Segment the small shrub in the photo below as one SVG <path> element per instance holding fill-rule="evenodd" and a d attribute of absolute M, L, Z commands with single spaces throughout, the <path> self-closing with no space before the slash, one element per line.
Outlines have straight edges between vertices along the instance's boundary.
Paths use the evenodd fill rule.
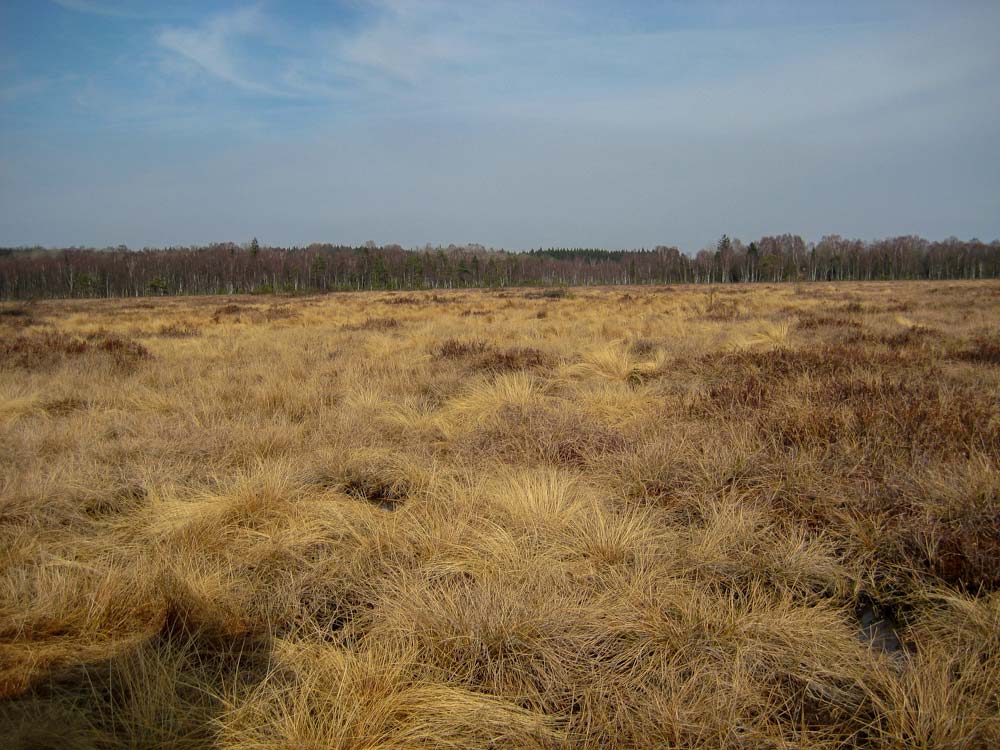
<path fill-rule="evenodd" d="M 391 317 L 386 317 L 382 318 L 376 317 L 369 317 L 359 324 L 347 325 L 344 326 L 344 330 L 355 331 L 386 331 L 399 328 L 402 325 L 398 319 Z"/>
<path fill-rule="evenodd" d="M 891 348 L 900 348 L 918 345 L 939 334 L 932 329 L 921 326 L 914 326 L 897 333 L 880 336 L 878 340 L 882 344 Z"/>
<path fill-rule="evenodd" d="M 91 334 L 84 338 L 56 332 L 46 332 L 27 336 L 20 336 L 0 343 L 0 366 L 32 370 L 42 370 L 56 365 L 63 360 L 92 353 L 106 356 L 119 368 L 128 369 L 151 356 L 148 350 L 141 344 L 131 339 L 114 334 L 100 332 Z"/>
<path fill-rule="evenodd" d="M 91 339 L 91 344 L 94 350 L 108 354 L 117 366 L 124 368 L 128 368 L 143 360 L 151 358 L 150 352 L 140 343 L 128 338 L 112 334 L 105 334 Z"/>
<path fill-rule="evenodd" d="M 475 455 L 487 454 L 507 462 L 537 463 L 573 467 L 584 467 L 603 456 L 625 453 L 631 446 L 629 439 L 619 430 L 596 423 L 578 414 L 508 404 L 501 409 L 495 420 L 474 430 L 462 447 Z"/>
<path fill-rule="evenodd" d="M 198 336 L 202 332 L 195 325 L 189 322 L 175 322 L 170 324 L 164 325 L 159 329 L 158 335 L 162 337 L 173 338 L 180 338 Z"/>
<path fill-rule="evenodd" d="M 743 319 L 747 317 L 740 307 L 736 300 L 732 300 L 720 299 L 720 295 L 713 291 L 709 292 L 703 316 L 705 319 L 715 321 L 733 321 Z"/>
<path fill-rule="evenodd" d="M 861 328 L 861 322 L 854 318 L 845 316 L 833 315 L 820 315 L 812 313 L 802 313 L 794 326 L 799 330 L 813 330 L 826 327 L 835 328 Z"/>
<path fill-rule="evenodd" d="M 973 340 L 970 346 L 960 351 L 956 356 L 958 360 L 974 363 L 1000 365 L 1000 337 L 988 334 L 979 334 Z"/>
<path fill-rule="evenodd" d="M 635 356 L 644 358 L 652 356 L 656 350 L 656 345 L 654 341 L 645 338 L 641 338 L 632 342 L 629 348 L 630 353 Z"/>
<path fill-rule="evenodd" d="M 527 299 L 544 299 L 555 300 L 564 299 L 570 296 L 568 290 L 561 288 L 555 288 L 534 292 L 525 292 L 522 296 Z"/>
<path fill-rule="evenodd" d="M 21 306 L 0 309 L 0 325 L 3 325 L 18 329 L 36 325 L 37 321 L 29 308 Z"/>
<path fill-rule="evenodd" d="M 478 368 L 486 370 L 499 371 L 521 370 L 542 367 L 550 365 L 552 361 L 550 356 L 544 352 L 534 347 L 513 347 L 505 349 L 498 349 L 488 353 L 478 361 Z"/>
<path fill-rule="evenodd" d="M 433 351 L 434 356 L 440 359 L 465 360 L 472 369 L 495 372 L 522 370 L 552 365 L 552 357 L 539 349 L 531 347 L 518 347 L 500 348 L 481 340 L 466 340 L 448 339 Z"/>
<path fill-rule="evenodd" d="M 212 318 L 213 322 L 220 323 L 223 317 L 234 317 L 239 321 L 241 314 L 252 308 L 236 304 L 227 304 L 216 309 L 213 314 Z"/>
<path fill-rule="evenodd" d="M 401 295 L 399 296 L 393 296 L 384 302 L 387 304 L 398 305 L 403 305 L 420 304 L 420 301 L 416 297 L 407 295 Z"/>
<path fill-rule="evenodd" d="M 463 341 L 456 339 L 449 339 L 442 344 L 434 351 L 434 355 L 439 358 L 448 359 L 459 359 L 470 356 L 482 354 L 493 348 L 487 342 L 480 340 L 475 340 Z"/>
<path fill-rule="evenodd" d="M 263 319 L 268 322 L 279 320 L 293 319 L 299 317 L 300 313 L 292 307 L 287 305 L 271 305 L 263 314 Z"/>

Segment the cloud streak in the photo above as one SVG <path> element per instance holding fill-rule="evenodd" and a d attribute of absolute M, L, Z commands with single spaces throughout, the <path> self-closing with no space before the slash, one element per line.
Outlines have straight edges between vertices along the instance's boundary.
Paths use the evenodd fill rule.
<path fill-rule="evenodd" d="M 273 96 L 287 96 L 288 92 L 253 77 L 244 70 L 233 48 L 235 41 L 260 35 L 264 22 L 258 10 L 251 8 L 213 18 L 198 28 L 171 27 L 160 32 L 157 39 L 160 46 L 211 76 L 248 92 Z"/>

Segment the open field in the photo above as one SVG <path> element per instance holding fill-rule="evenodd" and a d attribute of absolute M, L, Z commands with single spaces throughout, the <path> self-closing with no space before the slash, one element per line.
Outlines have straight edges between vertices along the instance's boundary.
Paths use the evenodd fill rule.
<path fill-rule="evenodd" d="M 296 298 L 224 297 L 39 302 L 0 306 L 0 746 L 7 748 L 646 748 L 989 748 L 1000 740 L 1000 282 L 899 283 L 375 293 Z"/>

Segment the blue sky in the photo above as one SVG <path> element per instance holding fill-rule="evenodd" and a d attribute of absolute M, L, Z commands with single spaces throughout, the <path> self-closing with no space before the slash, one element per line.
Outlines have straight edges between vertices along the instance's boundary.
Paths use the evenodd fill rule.
<path fill-rule="evenodd" d="M 0 244 L 165 246 L 251 238 L 274 244 L 398 242 L 406 246 L 476 242 L 498 247 L 577 246 L 632 247 L 671 243 L 693 252 L 724 232 L 747 239 L 788 230 L 816 240 L 828 232 L 870 238 L 902 233 L 995 239 L 1000 233 L 1000 5 L 994 2 L 637 2 L 633 3 L 373 0 L 227 2 L 92 0 L 1 0 L 0 5 Z"/>

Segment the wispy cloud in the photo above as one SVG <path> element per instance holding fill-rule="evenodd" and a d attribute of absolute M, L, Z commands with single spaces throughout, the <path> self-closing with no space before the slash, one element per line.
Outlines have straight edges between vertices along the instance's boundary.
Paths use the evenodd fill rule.
<path fill-rule="evenodd" d="M 234 44 L 240 40 L 260 35 L 265 28 L 263 16 L 257 8 L 247 8 L 232 13 L 216 16 L 197 27 L 171 27 L 160 32 L 157 39 L 160 46 L 213 77 L 249 92 L 279 97 L 288 96 L 290 92 L 251 75 L 234 49 Z"/>

